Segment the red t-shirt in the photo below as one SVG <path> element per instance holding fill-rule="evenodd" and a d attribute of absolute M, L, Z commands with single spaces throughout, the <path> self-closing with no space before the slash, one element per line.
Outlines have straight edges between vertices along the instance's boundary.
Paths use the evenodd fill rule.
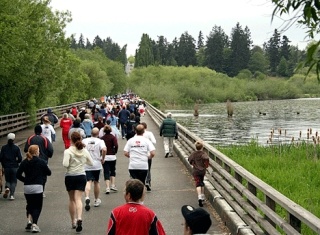
<path fill-rule="evenodd" d="M 123 205 L 118 207 L 117 207 L 111 212 L 111 216 L 108 224 L 107 235 L 129 235 L 127 234 L 134 235 L 164 235 L 166 234 L 163 227 L 161 223 L 158 219 L 156 215 L 152 210 L 141 204 L 135 203 L 127 203 Z"/>

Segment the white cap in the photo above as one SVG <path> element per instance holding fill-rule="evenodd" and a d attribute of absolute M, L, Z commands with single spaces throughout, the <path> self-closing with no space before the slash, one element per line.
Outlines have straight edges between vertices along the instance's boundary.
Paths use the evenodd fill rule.
<path fill-rule="evenodd" d="M 172 117 L 172 113 L 170 112 L 168 112 L 167 115 L 168 118 L 171 118 Z"/>
<path fill-rule="evenodd" d="M 10 140 L 14 140 L 15 138 L 15 134 L 14 133 L 10 133 L 7 135 L 7 139 Z"/>

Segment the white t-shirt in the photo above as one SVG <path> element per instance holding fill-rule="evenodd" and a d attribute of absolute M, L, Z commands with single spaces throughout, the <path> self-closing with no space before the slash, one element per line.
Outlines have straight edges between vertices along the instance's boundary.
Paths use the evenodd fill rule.
<path fill-rule="evenodd" d="M 86 148 L 89 152 L 93 161 L 93 166 L 85 165 L 85 170 L 88 171 L 97 170 L 101 170 L 102 168 L 101 159 L 101 150 L 104 148 L 106 148 L 105 142 L 102 140 L 96 137 L 90 137 L 82 140 L 82 141 L 86 146 Z"/>
<path fill-rule="evenodd" d="M 52 125 L 50 124 L 42 124 L 41 126 L 42 130 L 42 134 L 49 139 L 50 142 L 52 142 L 52 138 L 51 134 L 56 134 L 56 133 Z"/>
<path fill-rule="evenodd" d="M 155 150 L 155 148 L 151 141 L 143 136 L 137 135 L 135 135 L 135 136 L 129 139 L 126 144 L 124 148 L 124 152 L 129 152 L 129 167 L 127 168 L 131 169 L 148 170 L 148 160 L 149 152 Z"/>
<path fill-rule="evenodd" d="M 148 139 L 154 144 L 156 144 L 156 140 L 153 133 L 149 131 L 145 130 L 143 136 Z"/>

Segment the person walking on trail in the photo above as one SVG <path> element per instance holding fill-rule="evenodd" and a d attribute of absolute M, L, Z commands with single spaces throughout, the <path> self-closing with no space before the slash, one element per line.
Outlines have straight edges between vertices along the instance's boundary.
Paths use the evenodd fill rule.
<path fill-rule="evenodd" d="M 135 119 L 136 118 L 134 113 L 131 113 L 130 116 L 125 125 L 126 131 L 126 137 L 127 141 L 131 138 L 136 134 L 136 127 L 138 124 Z"/>
<path fill-rule="evenodd" d="M 204 189 L 204 177 L 206 173 L 206 168 L 208 168 L 209 162 L 209 157 L 203 150 L 203 144 L 201 141 L 197 141 L 196 140 L 195 145 L 196 151 L 192 152 L 188 159 L 188 162 L 192 165 L 193 169 L 192 172 L 194 179 L 198 198 L 198 202 L 200 207 L 203 207 L 203 201 L 205 200 Z"/>
<path fill-rule="evenodd" d="M 43 124 L 41 126 L 42 130 L 42 134 L 46 137 L 48 138 L 48 139 L 51 143 L 55 141 L 55 138 L 56 134 L 55 130 L 51 124 L 51 122 L 47 116 L 43 118 Z"/>
<path fill-rule="evenodd" d="M 85 165 L 86 178 L 87 180 L 85 191 L 85 210 L 88 211 L 90 210 L 90 193 L 92 182 L 94 185 L 94 207 L 98 207 L 101 203 L 101 199 L 99 198 L 100 190 L 100 184 L 99 180 L 100 172 L 102 168 L 102 162 L 104 162 L 105 157 L 107 149 L 104 141 L 98 138 L 99 132 L 99 128 L 93 128 L 91 132 L 91 137 L 81 140 L 90 154 L 93 162 L 92 166 Z"/>
<path fill-rule="evenodd" d="M 144 132 L 143 136 L 148 139 L 152 142 L 155 147 L 156 144 L 156 140 L 153 133 L 152 132 L 147 130 L 147 124 L 144 122 L 140 123 L 144 126 Z M 151 172 L 152 158 L 151 158 L 149 159 L 148 160 L 148 172 L 145 185 L 146 185 L 147 191 L 151 192 Z"/>
<path fill-rule="evenodd" d="M 105 136 L 104 134 L 101 138 L 104 142 L 107 148 L 107 151 L 106 156 L 103 163 L 104 177 L 106 188 L 106 192 L 104 193 L 109 194 L 110 190 L 117 193 L 118 189 L 117 189 L 115 184 L 116 172 L 116 162 L 117 158 L 116 155 L 118 151 L 118 143 L 117 139 L 112 133 L 112 127 L 108 125 L 106 125 L 103 130 L 104 130 Z"/>
<path fill-rule="evenodd" d="M 127 110 L 125 105 L 123 105 L 121 110 L 119 111 L 118 115 L 121 131 L 122 139 L 124 139 L 127 133 L 127 130 L 125 126 L 130 116 L 130 112 Z"/>
<path fill-rule="evenodd" d="M 169 156 L 173 157 L 173 142 L 174 138 L 177 139 L 178 139 L 178 129 L 176 121 L 172 119 L 172 114 L 169 112 L 166 117 L 163 121 L 160 127 L 160 136 L 163 136 L 163 141 L 165 153 L 165 158 L 167 158 Z"/>
<path fill-rule="evenodd" d="M 148 172 L 148 159 L 155 157 L 155 148 L 151 141 L 143 136 L 144 132 L 144 126 L 140 124 L 136 128 L 136 135 L 128 140 L 124 148 L 124 155 L 129 158 L 129 167 L 128 167 L 131 178 L 135 179 L 139 179 L 144 185 L 145 183 Z"/>
<path fill-rule="evenodd" d="M 62 130 L 62 137 L 65 147 L 65 149 L 69 148 L 71 144 L 68 135 L 70 129 L 73 124 L 73 122 L 71 118 L 69 118 L 67 113 L 64 113 L 62 119 L 60 121 L 60 126 Z"/>
<path fill-rule="evenodd" d="M 48 117 L 48 118 L 50 121 L 52 126 L 54 127 L 55 124 L 57 124 L 59 119 L 58 119 L 57 115 L 53 112 L 52 113 L 52 109 L 50 108 L 48 108 L 47 111 L 47 113 L 42 115 L 40 118 L 41 124 L 45 123 L 43 121 L 44 117 Z"/>
<path fill-rule="evenodd" d="M 165 235 L 166 233 L 163 227 L 161 222 L 158 218 L 154 211 L 142 204 L 145 197 L 145 193 L 144 184 L 139 180 L 135 179 L 131 179 L 126 182 L 125 189 L 124 198 L 126 203 L 113 209 L 107 226 L 107 235 L 125 234 L 136 235 Z"/>
<path fill-rule="evenodd" d="M 9 200 L 15 200 L 14 196 L 15 190 L 17 183 L 17 179 L 16 175 L 19 164 L 22 160 L 22 155 L 19 147 L 15 144 L 14 145 L 15 134 L 10 132 L 7 136 L 8 141 L 7 144 L 2 146 L 0 154 L 0 162 L 4 170 L 5 180 L 6 180 L 5 185 L 5 191 L 3 195 L 3 198 L 8 198 L 9 196 Z"/>
<path fill-rule="evenodd" d="M 26 153 L 27 153 L 30 146 L 33 145 L 38 145 L 40 150 L 39 158 L 45 161 L 46 164 L 48 165 L 49 158 L 52 158 L 54 152 L 52 143 L 42 134 L 42 129 L 40 125 L 38 125 L 40 124 L 36 125 L 34 130 L 35 134 L 31 135 L 27 140 L 25 144 L 24 151 Z M 43 190 L 45 190 L 45 186 L 47 179 L 46 175 L 45 177 L 44 175 L 43 186 Z M 45 197 L 46 196 L 43 192 L 43 196 Z"/>
<path fill-rule="evenodd" d="M 37 233 L 41 231 L 38 225 L 38 220 L 40 216 L 42 210 L 43 204 L 43 189 L 44 182 L 47 177 L 51 175 L 51 171 L 48 166 L 44 161 L 39 158 L 40 154 L 40 149 L 38 145 L 30 145 L 27 152 L 26 157 L 21 163 L 17 171 L 17 178 L 24 183 L 24 193 L 27 203 L 26 209 L 26 213 L 28 221 L 25 230 L 28 232 Z"/>
<path fill-rule="evenodd" d="M 210 215 L 205 209 L 201 208 L 195 208 L 189 205 L 186 205 L 182 206 L 181 211 L 185 221 L 184 224 L 184 235 L 190 235 L 199 234 L 206 235 L 207 231 L 210 229 L 212 222 L 210 216 Z"/>
<path fill-rule="evenodd" d="M 93 161 L 88 150 L 87 150 L 82 142 L 81 135 L 77 132 L 73 132 L 71 136 L 71 146 L 64 151 L 63 162 L 63 166 L 66 168 L 65 181 L 66 190 L 68 191 L 69 199 L 69 211 L 71 219 L 72 228 L 77 230 L 75 232 L 81 232 L 83 228 L 82 221 L 82 210 L 83 206 L 82 201 L 82 196 L 86 186 L 87 181 L 86 176 L 85 169 L 85 165 L 93 165 Z"/>

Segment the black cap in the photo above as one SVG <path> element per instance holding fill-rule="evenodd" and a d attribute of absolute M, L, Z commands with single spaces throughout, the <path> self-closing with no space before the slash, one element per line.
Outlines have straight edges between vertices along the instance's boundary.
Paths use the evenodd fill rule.
<path fill-rule="evenodd" d="M 189 205 L 183 205 L 181 209 L 182 214 L 184 217 L 186 221 L 186 223 L 190 228 L 191 229 L 193 234 L 199 233 L 201 234 L 206 233 L 209 229 L 212 223 L 211 218 L 210 220 L 210 215 L 207 211 L 202 208 L 195 208 Z"/>

